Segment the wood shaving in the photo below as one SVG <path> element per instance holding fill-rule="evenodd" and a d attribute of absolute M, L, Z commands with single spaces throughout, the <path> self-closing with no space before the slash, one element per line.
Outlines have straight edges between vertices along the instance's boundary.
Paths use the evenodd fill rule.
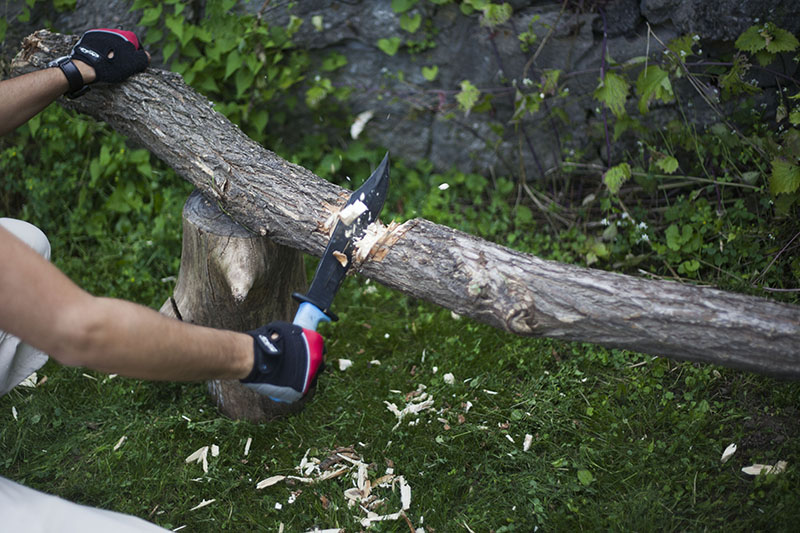
<path fill-rule="evenodd" d="M 123 435 L 118 441 L 113 448 L 113 451 L 117 451 L 124 443 L 127 439 L 127 436 Z"/>
<path fill-rule="evenodd" d="M 37 385 L 38 377 L 36 372 L 34 372 L 31 374 L 21 382 L 17 385 L 19 386 L 29 388 L 35 388 Z"/>
<path fill-rule="evenodd" d="M 199 504 L 189 510 L 189 512 L 191 512 L 197 510 L 213 503 L 217 500 L 215 499 L 207 500 L 203 499 Z"/>
<path fill-rule="evenodd" d="M 197 450 L 185 459 L 185 463 L 190 463 L 194 462 L 202 465 L 203 472 L 208 473 L 208 454 L 210 447 L 208 446 L 204 446 Z"/>
<path fill-rule="evenodd" d="M 256 489 L 262 489 L 276 484 L 280 482 L 285 480 L 287 476 L 283 475 L 275 475 L 277 476 L 272 476 L 261 481 L 256 485 Z"/>
<path fill-rule="evenodd" d="M 761 474 L 779 474 L 785 472 L 788 465 L 787 461 L 779 461 L 773 465 L 757 464 L 742 468 L 741 471 L 746 474 L 753 476 L 757 476 Z"/>
<path fill-rule="evenodd" d="M 339 251 L 333 251 L 332 254 L 335 259 L 340 263 L 343 268 L 346 268 L 348 264 L 348 260 L 347 255 Z"/>
<path fill-rule="evenodd" d="M 365 212 L 368 211 L 368 207 L 360 200 L 356 200 L 355 202 L 347 206 L 338 213 L 338 219 L 347 226 L 349 226 L 359 217 Z"/>
<path fill-rule="evenodd" d="M 722 454 L 721 459 L 721 464 L 727 462 L 730 458 L 736 451 L 737 447 L 735 443 L 732 443 L 726 447 Z"/>
<path fill-rule="evenodd" d="M 389 411 L 393 413 L 398 419 L 397 424 L 393 427 L 392 431 L 397 429 L 405 418 L 411 415 L 415 415 L 426 409 L 433 407 L 434 401 L 433 397 L 422 391 L 425 386 L 421 386 L 414 392 L 420 394 L 407 395 L 408 403 L 401 411 L 394 402 L 383 401 Z"/>

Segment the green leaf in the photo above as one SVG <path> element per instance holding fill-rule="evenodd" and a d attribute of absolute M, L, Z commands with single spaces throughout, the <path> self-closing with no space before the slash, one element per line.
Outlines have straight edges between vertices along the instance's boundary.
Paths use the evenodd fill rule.
<path fill-rule="evenodd" d="M 798 108 L 792 110 L 789 114 L 789 121 L 794 125 L 800 125 L 800 109 L 796 109 Z"/>
<path fill-rule="evenodd" d="M 228 78 L 235 72 L 240 69 L 243 63 L 244 59 L 240 53 L 236 50 L 234 50 L 227 56 L 226 63 L 226 68 L 224 76 L 224 80 Z"/>
<path fill-rule="evenodd" d="M 404 13 L 413 7 L 417 4 L 418 0 L 392 0 L 391 7 L 394 12 L 399 14 Z"/>
<path fill-rule="evenodd" d="M 677 225 L 673 224 L 667 228 L 665 232 L 666 242 L 667 240 L 667 245 L 671 250 L 676 251 L 680 250 L 681 245 L 680 236 L 680 231 Z"/>
<path fill-rule="evenodd" d="M 397 52 L 402 41 L 402 39 L 398 37 L 393 37 L 391 38 L 382 38 L 377 42 L 377 46 L 385 53 L 390 56 L 394 56 Z"/>
<path fill-rule="evenodd" d="M 636 83 L 636 89 L 640 96 L 638 107 L 641 114 L 645 114 L 648 112 L 650 103 L 656 100 L 660 100 L 665 103 L 672 102 L 674 95 L 668 72 L 657 66 L 652 65 L 641 71 Z"/>
<path fill-rule="evenodd" d="M 182 43 L 184 38 L 184 19 L 182 16 L 172 15 L 167 15 L 165 19 L 165 25 Z"/>
<path fill-rule="evenodd" d="M 456 100 L 463 111 L 468 114 L 477 102 L 480 95 L 480 90 L 476 87 L 468 80 L 464 80 L 460 83 L 461 91 L 456 96 Z"/>
<path fill-rule="evenodd" d="M 422 66 L 422 74 L 424 78 L 428 81 L 434 81 L 438 74 L 439 69 L 437 65 L 429 66 Z"/>
<path fill-rule="evenodd" d="M 7 31 L 8 23 L 5 17 L 0 17 L 0 42 L 2 42 L 5 40 L 5 36 Z"/>
<path fill-rule="evenodd" d="M 412 17 L 404 13 L 400 19 L 400 25 L 402 29 L 408 32 L 413 34 L 417 31 L 421 24 L 422 18 L 419 12 Z"/>
<path fill-rule="evenodd" d="M 736 48 L 742 51 L 753 53 L 763 49 L 766 47 L 766 40 L 761 34 L 761 30 L 763 29 L 763 25 L 753 25 L 740 35 L 734 43 Z"/>
<path fill-rule="evenodd" d="M 163 4 L 158 3 L 156 7 L 147 8 L 143 12 L 143 14 L 139 24 L 148 27 L 154 25 L 159 19 L 161 15 L 163 8 Z"/>
<path fill-rule="evenodd" d="M 615 116 L 620 117 L 625 114 L 625 104 L 630 87 L 629 83 L 622 77 L 612 72 L 605 73 L 605 79 L 601 81 L 594 93 L 594 98 L 606 105 L 613 112 Z"/>
<path fill-rule="evenodd" d="M 483 16 L 481 20 L 481 24 L 491 27 L 494 27 L 504 23 L 509 20 L 513 12 L 512 6 L 506 2 L 502 4 L 488 4 L 483 10 Z"/>
<path fill-rule="evenodd" d="M 337 52 L 332 52 L 323 61 L 321 66 L 324 71 L 330 72 L 339 69 L 347 64 L 347 58 L 343 55 Z"/>
<path fill-rule="evenodd" d="M 779 28 L 769 22 L 768 24 L 771 39 L 767 39 L 766 50 L 773 53 L 790 52 L 796 50 L 800 44 L 795 36 L 786 30 Z"/>
<path fill-rule="evenodd" d="M 587 486 L 591 484 L 595 479 L 591 473 L 591 472 L 585 469 L 580 469 L 582 470 L 578 470 L 577 475 L 579 481 L 582 485 Z"/>
<path fill-rule="evenodd" d="M 666 155 L 656 160 L 655 164 L 659 168 L 664 172 L 668 174 L 673 174 L 677 170 L 679 165 L 677 159 L 670 155 Z"/>
<path fill-rule="evenodd" d="M 793 193 L 800 188 L 800 166 L 789 161 L 779 156 L 772 161 L 772 170 L 769 182 L 770 188 L 770 192 L 774 195 L 785 193 Z"/>
<path fill-rule="evenodd" d="M 612 194 L 617 194 L 622 186 L 631 176 L 631 166 L 627 163 L 621 163 L 608 169 L 603 176 L 604 183 Z"/>

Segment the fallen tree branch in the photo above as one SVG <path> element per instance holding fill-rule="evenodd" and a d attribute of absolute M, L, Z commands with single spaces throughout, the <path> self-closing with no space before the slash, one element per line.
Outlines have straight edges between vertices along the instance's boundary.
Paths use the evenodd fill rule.
<path fill-rule="evenodd" d="M 541 336 L 593 343 L 687 360 L 711 363 L 791 378 L 800 378 L 800 307 L 734 293 L 662 281 L 654 281 L 543 260 L 422 219 L 414 219 L 401 225 L 378 228 L 378 236 L 359 272 L 385 285 L 518 335 Z M 320 256 L 329 238 L 323 222 L 348 199 L 349 192 L 313 175 L 310 171 L 283 160 L 250 139 L 215 110 L 210 102 L 185 85 L 178 74 L 151 69 L 114 88 L 97 87 L 78 100 L 62 101 L 63 105 L 102 120 L 150 150 L 219 205 L 239 223 L 278 242 Z M 48 60 L 65 53 L 76 38 L 40 31 L 27 38 L 12 67 L 17 74 L 42 67 Z"/>

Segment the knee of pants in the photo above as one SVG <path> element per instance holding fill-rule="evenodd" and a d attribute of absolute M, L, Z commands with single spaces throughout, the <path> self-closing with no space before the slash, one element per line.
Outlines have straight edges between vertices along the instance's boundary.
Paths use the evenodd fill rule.
<path fill-rule="evenodd" d="M 37 227 L 25 221 L 9 218 L 0 218 L 0 225 L 21 240 L 27 244 L 46 259 L 50 260 L 51 247 L 48 239 L 44 233 Z"/>

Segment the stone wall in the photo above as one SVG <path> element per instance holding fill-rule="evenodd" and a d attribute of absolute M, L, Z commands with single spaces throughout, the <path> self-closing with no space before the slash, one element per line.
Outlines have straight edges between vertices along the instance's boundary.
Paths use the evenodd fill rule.
<path fill-rule="evenodd" d="M 274 0 L 270 2 L 254 1 L 239 4 L 242 11 L 258 12 L 273 24 L 286 24 L 290 12 L 306 21 L 294 39 L 298 45 L 312 50 L 319 61 L 332 51 L 343 54 L 349 62 L 330 77 L 335 84 L 356 87 L 349 105 L 354 113 L 372 109 L 374 115 L 364 132 L 374 142 L 389 147 L 395 157 L 430 159 L 439 170 L 452 166 L 481 173 L 518 174 L 521 168 L 530 179 L 558 165 L 564 150 L 581 150 L 591 160 L 606 161 L 605 142 L 599 142 L 597 131 L 603 115 L 591 95 L 598 83 L 604 45 L 617 63 L 645 54 L 648 50 L 653 58 L 667 41 L 685 33 L 701 35 L 705 55 L 711 57 L 731 50 L 732 41 L 754 22 L 771 20 L 796 34 L 800 31 L 800 3 L 796 0 L 569 0 L 566 9 L 558 2 L 512 0 L 513 15 L 510 21 L 492 30 L 480 25 L 478 15 L 464 16 L 455 5 L 437 6 L 422 0 L 411 10 L 434 22 L 427 35 L 436 45 L 415 54 L 403 47 L 392 57 L 376 47 L 380 38 L 417 39 L 400 28 L 399 17 L 392 11 L 390 0 Z M 5 48 L 49 19 L 56 30 L 77 33 L 88 27 L 109 26 L 135 27 L 139 14 L 128 12 L 129 1 L 79 1 L 75 13 L 47 14 L 38 2 L 31 24 L 10 27 Z M 513 85 L 526 78 L 537 80 L 542 69 L 561 69 L 571 96 L 557 103 L 566 113 L 567 121 L 532 118 L 516 128 L 508 123 L 513 109 Z M 454 97 L 462 79 L 494 94 L 492 112 L 465 114 L 456 109 Z M 538 36 L 534 48 L 547 39 L 535 60 L 520 50 L 518 34 L 530 29 Z M 684 100 L 693 103 L 695 121 L 712 122 L 716 119 L 693 90 L 685 90 Z M 671 116 L 670 108 L 664 105 L 649 115 L 655 127 Z M 431 83 L 422 76 L 422 66 L 439 66 L 438 77 Z M 319 32 L 310 21 L 313 16 L 322 16 L 323 29 Z M 792 75 L 798 66 L 790 62 L 786 67 Z M 196 1 L 191 4 L 201 11 L 203 2 Z M 403 81 L 397 80 L 397 72 L 403 72 Z"/>

